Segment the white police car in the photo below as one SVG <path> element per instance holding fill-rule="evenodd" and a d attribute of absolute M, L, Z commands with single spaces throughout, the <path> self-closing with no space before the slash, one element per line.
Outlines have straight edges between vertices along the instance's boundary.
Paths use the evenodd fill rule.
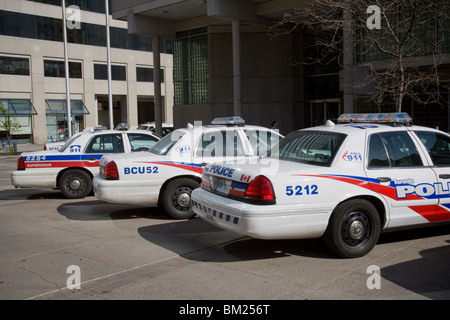
<path fill-rule="evenodd" d="M 377 242 L 380 232 L 391 229 L 426 225 L 450 220 L 450 135 L 434 129 L 411 125 L 411 119 L 406 113 L 396 114 L 347 114 L 340 116 L 340 125 L 329 121 L 326 125 L 293 132 L 283 139 L 269 157 L 261 159 L 258 165 L 208 165 L 203 172 L 201 187 L 192 192 L 192 210 L 205 220 L 221 228 L 240 234 L 263 239 L 282 239 L 323 238 L 330 249 L 344 257 L 360 257 L 370 252 Z"/>
<path fill-rule="evenodd" d="M 92 191 L 92 178 L 98 173 L 99 161 L 104 154 L 119 153 L 129 153 L 135 151 L 145 151 L 150 149 L 160 138 L 152 132 L 138 131 L 100 130 L 102 131 L 82 132 L 75 135 L 60 148 L 56 151 L 42 151 L 22 153 L 18 160 L 17 170 L 11 173 L 11 184 L 16 187 L 22 187 L 59 188 L 66 198 L 83 198 Z"/>
<path fill-rule="evenodd" d="M 231 163 L 238 161 L 245 162 L 267 153 L 273 145 L 278 143 L 282 137 L 279 133 L 264 127 L 244 125 L 244 120 L 238 117 L 215 119 L 212 126 L 197 126 L 176 130 L 162 138 L 148 153 L 104 156 L 100 164 L 100 174 L 94 177 L 93 183 L 95 196 L 101 200 L 112 203 L 124 203 L 153 206 L 159 205 L 174 219 L 186 219 L 193 217 L 190 195 L 193 189 L 198 188 L 200 184 L 203 167 L 208 163 L 219 161 L 227 161 Z"/>

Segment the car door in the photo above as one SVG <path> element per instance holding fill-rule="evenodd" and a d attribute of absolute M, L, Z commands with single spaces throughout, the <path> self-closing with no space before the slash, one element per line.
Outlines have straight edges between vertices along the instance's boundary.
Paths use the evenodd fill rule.
<path fill-rule="evenodd" d="M 254 155 L 259 156 L 263 156 L 267 155 L 272 148 L 279 143 L 279 142 L 283 137 L 275 132 L 267 130 L 256 129 L 250 128 L 252 129 L 246 129 L 243 130 L 245 134 L 250 147 L 252 150 Z"/>
<path fill-rule="evenodd" d="M 82 155 L 82 159 L 83 163 L 86 167 L 98 168 L 101 157 L 106 153 L 125 153 L 122 133 L 118 132 L 119 133 L 103 134 L 97 135 L 92 138 L 86 146 L 84 155 Z"/>
<path fill-rule="evenodd" d="M 432 168 L 437 177 L 436 192 L 438 194 L 439 206 L 433 221 L 443 221 L 450 220 L 450 137 L 442 133 L 431 131 L 418 131 L 415 131 L 415 133 L 423 144 L 427 151 L 432 162 Z"/>
<path fill-rule="evenodd" d="M 427 164 L 425 155 L 421 152 L 409 133 L 405 130 L 399 130 L 372 134 L 368 138 L 367 165 L 366 170 L 370 185 L 372 189 L 382 195 L 388 204 L 388 227 L 393 227 L 425 223 L 435 217 L 438 201 L 434 188 L 437 182 L 435 173 Z"/>

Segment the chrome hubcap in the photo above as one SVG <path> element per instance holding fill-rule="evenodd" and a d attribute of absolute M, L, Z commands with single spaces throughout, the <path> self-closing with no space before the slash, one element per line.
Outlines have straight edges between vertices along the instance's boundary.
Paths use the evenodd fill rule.
<path fill-rule="evenodd" d="M 364 233 L 364 226 L 362 222 L 360 221 L 353 221 L 349 228 L 349 232 L 351 237 L 355 239 L 360 239 Z"/>
<path fill-rule="evenodd" d="M 77 179 L 73 179 L 75 180 L 71 180 L 69 185 L 72 190 L 78 190 L 80 188 L 81 184 L 81 182 Z"/>
<path fill-rule="evenodd" d="M 177 201 L 178 204 L 183 207 L 186 207 L 190 205 L 190 195 L 187 193 L 183 193 L 178 196 Z"/>

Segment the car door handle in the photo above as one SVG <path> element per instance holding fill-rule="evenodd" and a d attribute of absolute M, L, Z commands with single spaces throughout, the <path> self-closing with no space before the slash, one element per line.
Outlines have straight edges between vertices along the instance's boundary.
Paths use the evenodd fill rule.
<path fill-rule="evenodd" d="M 87 158 L 88 161 L 93 162 L 97 161 L 97 159 L 95 158 Z"/>
<path fill-rule="evenodd" d="M 441 174 L 440 173 L 439 178 L 444 179 L 450 179 L 450 174 Z"/>
<path fill-rule="evenodd" d="M 376 179 L 380 182 L 387 182 L 391 181 L 391 178 L 387 177 L 379 177 Z"/>
<path fill-rule="evenodd" d="M 202 165 L 200 166 L 204 167 L 208 165 L 208 163 L 204 162 L 200 164 Z"/>

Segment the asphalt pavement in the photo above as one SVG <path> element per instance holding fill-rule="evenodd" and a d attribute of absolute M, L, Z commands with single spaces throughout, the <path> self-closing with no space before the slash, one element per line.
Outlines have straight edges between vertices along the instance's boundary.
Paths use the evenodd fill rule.
<path fill-rule="evenodd" d="M 298 302 L 308 300 L 450 300 L 450 225 L 384 234 L 373 251 L 366 256 L 355 259 L 341 259 L 330 253 L 320 239 L 271 241 L 254 239 L 219 230 L 199 218 L 178 221 L 170 219 L 160 208 L 103 203 L 93 196 L 72 200 L 65 199 L 58 190 L 32 188 L 28 189 L 16 189 L 10 185 L 9 175 L 15 168 L 18 156 L 2 155 L 0 159 L 0 300 L 129 300 L 176 301 L 170 312 L 207 312 L 206 307 L 215 303 L 215 314 L 225 315 L 227 301 L 250 301 L 260 306 L 267 304 L 274 306 L 279 301 Z M 29 145 L 20 147 L 20 151 L 42 150 L 42 146 Z M 196 306 L 204 306 L 206 309 L 185 309 L 186 301 Z"/>

